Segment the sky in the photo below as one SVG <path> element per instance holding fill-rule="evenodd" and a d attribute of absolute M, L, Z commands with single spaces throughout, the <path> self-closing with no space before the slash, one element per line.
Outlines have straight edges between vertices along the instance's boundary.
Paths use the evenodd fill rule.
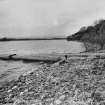
<path fill-rule="evenodd" d="M 78 31 L 82 26 L 86 26 L 90 25 L 96 20 L 105 18 L 105 0 L 0 0 L 0 37 L 56 37 L 54 36 L 64 37 L 73 34 L 73 33 Z"/>

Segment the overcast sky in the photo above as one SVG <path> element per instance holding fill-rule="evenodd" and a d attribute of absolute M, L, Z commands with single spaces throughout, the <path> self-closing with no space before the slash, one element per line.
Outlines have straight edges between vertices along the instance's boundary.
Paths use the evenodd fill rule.
<path fill-rule="evenodd" d="M 71 34 L 75 32 L 81 27 L 85 25 L 87 26 L 88 25 L 92 24 L 95 20 L 100 19 L 105 17 L 105 0 L 0 0 L 0 37 L 33 37 L 52 36 L 66 36 Z"/>

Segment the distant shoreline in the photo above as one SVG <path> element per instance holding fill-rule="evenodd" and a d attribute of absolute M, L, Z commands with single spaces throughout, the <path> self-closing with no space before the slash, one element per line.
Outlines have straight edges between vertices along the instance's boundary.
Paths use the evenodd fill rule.
<path fill-rule="evenodd" d="M 0 39 L 0 41 L 4 42 L 3 41 L 5 42 L 6 41 L 24 41 L 37 40 L 67 40 L 67 38 L 4 38 Z"/>

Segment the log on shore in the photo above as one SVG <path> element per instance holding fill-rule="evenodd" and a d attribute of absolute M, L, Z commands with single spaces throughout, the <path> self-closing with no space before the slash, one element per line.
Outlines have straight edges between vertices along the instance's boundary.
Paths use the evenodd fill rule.
<path fill-rule="evenodd" d="M 0 59 L 3 60 L 7 60 L 16 61 L 20 60 L 28 62 L 28 61 L 31 62 L 56 62 L 62 59 L 61 58 L 60 56 L 55 56 L 51 55 L 49 56 L 45 55 L 37 56 L 38 55 L 34 56 L 30 55 L 29 56 L 25 55 L 21 56 L 23 55 L 13 55 L 13 56 L 6 54 L 8 55 L 0 55 Z"/>

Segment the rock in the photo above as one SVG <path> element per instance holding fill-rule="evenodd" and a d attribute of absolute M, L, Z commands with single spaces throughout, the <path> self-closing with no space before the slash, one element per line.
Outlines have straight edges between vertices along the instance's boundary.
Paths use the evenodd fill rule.
<path fill-rule="evenodd" d="M 17 88 L 17 86 L 14 86 L 12 89 L 12 90 Z"/>
<path fill-rule="evenodd" d="M 63 102 L 59 99 L 57 99 L 54 101 L 55 105 L 59 105 Z"/>

